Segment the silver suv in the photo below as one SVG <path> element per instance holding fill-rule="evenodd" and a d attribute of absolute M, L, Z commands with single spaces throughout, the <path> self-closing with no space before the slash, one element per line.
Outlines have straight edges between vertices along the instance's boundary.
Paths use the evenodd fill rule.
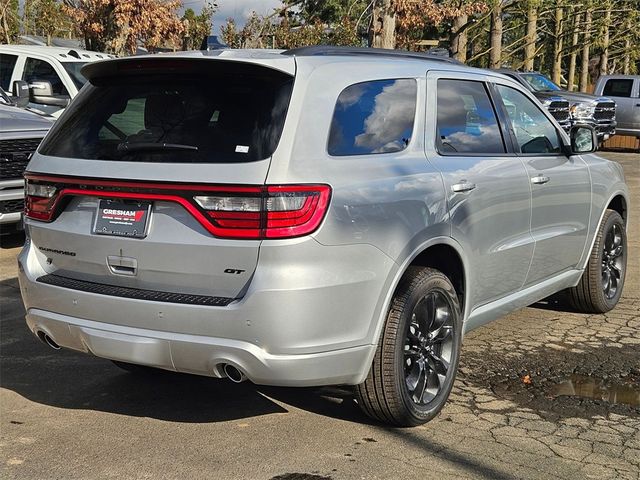
<path fill-rule="evenodd" d="M 525 87 L 500 74 L 468 68 L 443 58 L 386 51 L 309 47 L 290 51 L 216 51 L 111 60 L 89 64 L 81 72 L 90 80 L 47 136 L 27 168 L 27 242 L 20 256 L 20 282 L 30 330 L 53 348 L 65 347 L 110 359 L 138 373 L 149 367 L 278 386 L 354 385 L 358 403 L 372 418 L 398 425 L 417 425 L 432 419 L 443 406 L 454 382 L 463 333 L 566 288 L 577 309 L 602 313 L 617 305 L 625 279 L 628 192 L 620 166 L 591 154 L 596 138 L 591 127 L 574 127 L 569 137 Z"/>

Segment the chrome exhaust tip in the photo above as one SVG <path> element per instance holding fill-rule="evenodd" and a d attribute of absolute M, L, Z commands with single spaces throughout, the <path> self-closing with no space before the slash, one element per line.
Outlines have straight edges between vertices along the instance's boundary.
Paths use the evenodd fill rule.
<path fill-rule="evenodd" d="M 225 374 L 232 382 L 236 383 L 240 383 L 248 379 L 247 378 L 246 375 L 236 367 L 230 364 L 224 364 L 223 370 Z"/>
<path fill-rule="evenodd" d="M 50 347 L 55 350 L 60 350 L 61 348 L 49 335 L 42 331 L 38 331 L 37 334 L 38 338 L 44 343 Z"/>

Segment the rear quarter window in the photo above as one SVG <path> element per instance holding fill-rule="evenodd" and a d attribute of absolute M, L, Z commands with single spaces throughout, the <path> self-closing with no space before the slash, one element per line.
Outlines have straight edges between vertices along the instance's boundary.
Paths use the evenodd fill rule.
<path fill-rule="evenodd" d="M 328 154 L 335 156 L 345 156 L 397 152 L 405 149 L 413 134 L 417 92 L 416 79 L 390 79 L 365 82 L 352 85 L 343 90 L 337 100 L 332 120 L 328 143 Z"/>
<path fill-rule="evenodd" d="M 185 74 L 162 74 L 126 76 L 94 79 L 77 97 L 59 121 L 39 151 L 46 155 L 96 160 L 189 163 L 227 163 L 256 161 L 270 157 L 277 146 L 283 128 L 294 78 L 284 73 L 264 67 L 226 62 L 207 62 L 211 64 Z"/>

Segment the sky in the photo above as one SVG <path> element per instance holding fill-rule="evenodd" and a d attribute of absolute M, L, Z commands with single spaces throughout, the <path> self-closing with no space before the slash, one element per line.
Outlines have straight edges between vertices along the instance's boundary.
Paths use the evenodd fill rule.
<path fill-rule="evenodd" d="M 213 22 L 212 35 L 220 35 L 220 27 L 225 24 L 228 18 L 234 18 L 238 26 L 243 26 L 246 20 L 252 11 L 256 11 L 259 15 L 264 15 L 272 13 L 274 9 L 282 4 L 281 0 L 215 0 L 219 8 L 214 15 Z M 183 9 L 188 8 L 192 8 L 198 15 L 203 5 L 205 0 L 183 0 Z M 21 13 L 24 4 L 24 0 L 19 0 L 20 11 Z"/>
<path fill-rule="evenodd" d="M 216 0 L 218 7 L 213 19 L 212 35 L 220 35 L 220 27 L 225 24 L 228 18 L 234 18 L 238 26 L 243 26 L 246 20 L 252 11 L 256 11 L 259 15 L 264 15 L 272 13 L 274 9 L 283 3 L 279 0 Z M 183 4 L 184 8 L 192 8 L 197 14 L 201 10 L 204 0 L 183 0 Z"/>

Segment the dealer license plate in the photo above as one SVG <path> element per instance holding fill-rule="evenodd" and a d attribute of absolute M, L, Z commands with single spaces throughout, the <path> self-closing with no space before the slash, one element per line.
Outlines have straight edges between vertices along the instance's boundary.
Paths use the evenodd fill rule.
<path fill-rule="evenodd" d="M 94 231 L 96 234 L 138 238 L 144 238 L 147 233 L 147 227 L 151 209 L 151 202 L 141 202 L 101 199 L 99 202 Z"/>

